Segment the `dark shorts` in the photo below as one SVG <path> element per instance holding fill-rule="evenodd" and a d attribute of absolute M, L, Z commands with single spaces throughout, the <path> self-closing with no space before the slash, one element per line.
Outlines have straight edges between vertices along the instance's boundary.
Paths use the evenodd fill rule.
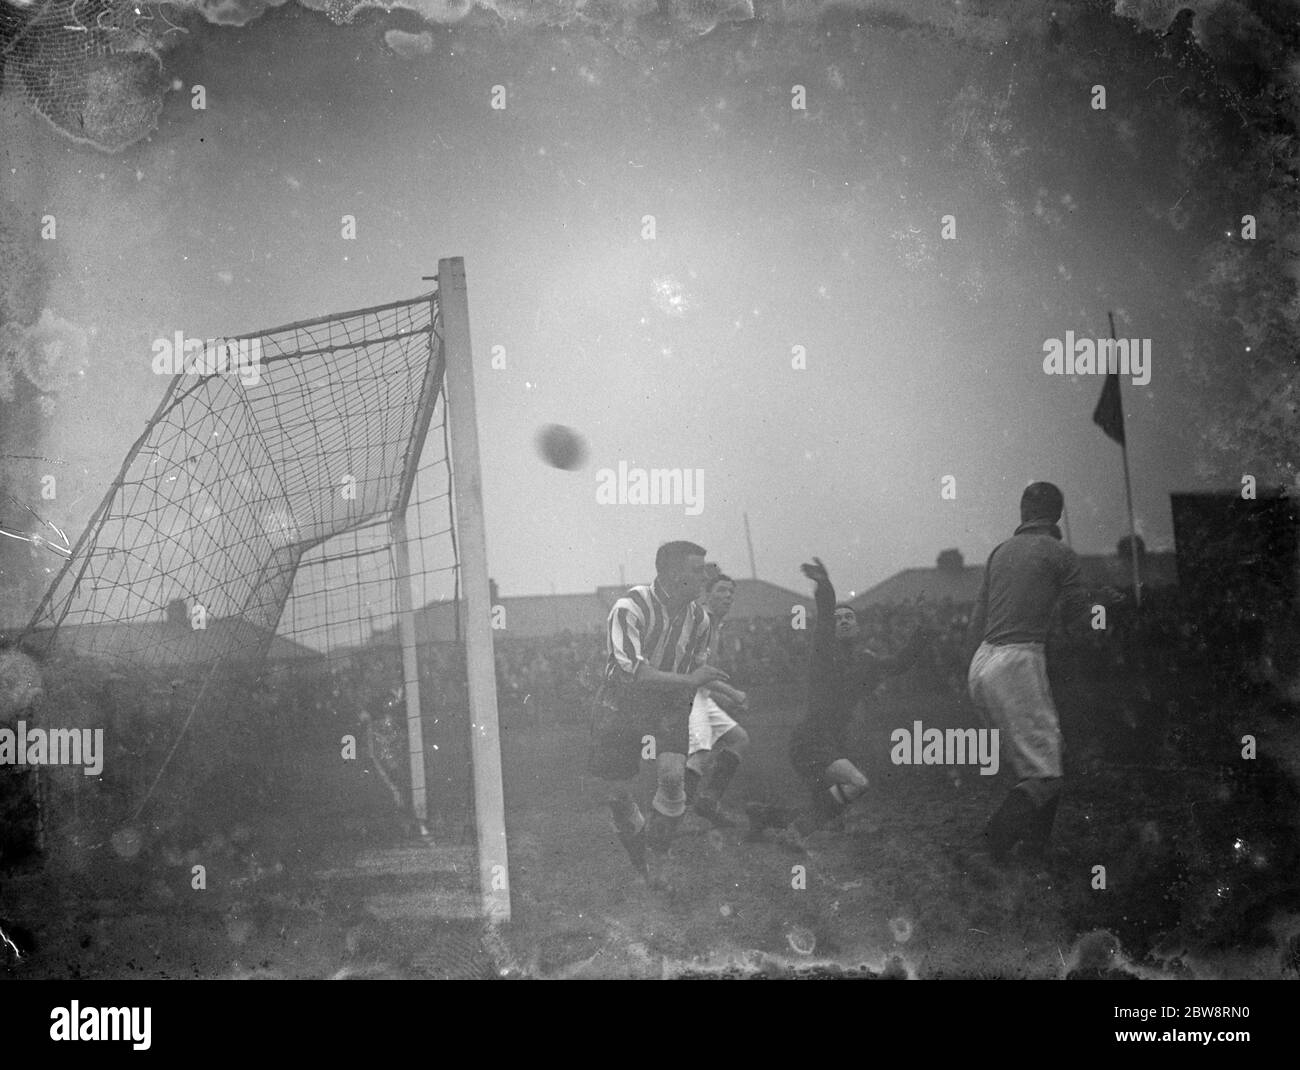
<path fill-rule="evenodd" d="M 789 758 L 796 772 L 810 787 L 819 788 L 827 783 L 826 770 L 836 760 L 845 757 L 843 744 L 833 734 L 820 730 L 813 722 L 806 720 L 796 726 L 791 734 L 789 746 Z"/>
<path fill-rule="evenodd" d="M 652 695 L 647 697 L 635 697 L 625 691 L 617 698 L 602 689 L 593 703 L 587 766 L 591 774 L 605 780 L 628 780 L 639 773 L 647 736 L 653 737 L 656 755 L 662 753 L 687 754 L 689 745 L 689 717 L 693 693 Z"/>

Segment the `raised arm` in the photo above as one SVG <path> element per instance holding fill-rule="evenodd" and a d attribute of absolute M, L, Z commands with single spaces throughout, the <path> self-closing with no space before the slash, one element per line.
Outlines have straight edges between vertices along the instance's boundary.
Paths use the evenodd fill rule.
<path fill-rule="evenodd" d="M 814 557 L 813 562 L 802 565 L 801 570 L 815 585 L 816 620 L 813 641 L 813 663 L 816 668 L 832 662 L 834 657 L 836 594 L 824 565 L 819 558 Z"/>

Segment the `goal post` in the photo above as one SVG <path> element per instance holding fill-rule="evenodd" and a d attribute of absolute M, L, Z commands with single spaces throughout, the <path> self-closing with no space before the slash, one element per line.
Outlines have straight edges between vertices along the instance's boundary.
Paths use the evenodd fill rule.
<path fill-rule="evenodd" d="M 475 812 L 481 886 L 486 916 L 493 921 L 510 921 L 510 904 L 495 669 L 481 479 L 465 267 L 462 257 L 439 260 L 438 281 L 443 321 L 448 411 L 454 472 L 453 493 L 461 571 L 467 608 L 465 634 Z"/>
<path fill-rule="evenodd" d="M 27 625 L 21 642 L 54 659 L 76 687 L 108 665 L 131 681 L 132 708 L 152 734 L 127 756 L 121 783 L 133 783 L 125 816 L 101 818 L 161 829 L 197 797 L 195 786 L 254 763 L 258 776 L 281 783 L 311 823 L 387 837 L 414 819 L 452 845 L 473 825 L 479 861 L 480 913 L 495 922 L 511 918 L 490 598 L 464 260 L 441 259 L 434 293 L 232 337 L 199 341 L 168 331 L 155 346 L 154 372 L 169 375 L 161 400 Z"/>

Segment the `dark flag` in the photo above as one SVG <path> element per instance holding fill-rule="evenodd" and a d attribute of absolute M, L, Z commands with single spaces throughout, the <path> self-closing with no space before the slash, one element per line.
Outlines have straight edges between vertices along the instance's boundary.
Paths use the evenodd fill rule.
<path fill-rule="evenodd" d="M 1125 440 L 1124 418 L 1120 394 L 1119 373 L 1107 374 L 1103 390 L 1093 414 L 1093 420 L 1109 438 L 1124 446 Z"/>

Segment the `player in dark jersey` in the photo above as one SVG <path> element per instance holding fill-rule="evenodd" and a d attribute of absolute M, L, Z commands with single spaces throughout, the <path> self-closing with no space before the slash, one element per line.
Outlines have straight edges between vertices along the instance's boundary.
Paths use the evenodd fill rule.
<path fill-rule="evenodd" d="M 1046 853 L 1061 793 L 1063 740 L 1047 673 L 1046 642 L 1057 605 L 1065 628 L 1083 628 L 1093 605 L 1083 584 L 1079 562 L 1073 550 L 1063 544 L 1058 524 L 1064 508 L 1063 493 L 1053 483 L 1037 482 L 1026 487 L 1020 502 L 1021 521 L 1012 537 L 991 551 L 971 625 L 971 634 L 978 643 L 967 673 L 971 697 L 1000 731 L 1018 781 L 991 820 L 985 833 L 991 858 L 998 866 L 1010 861 L 1013 850 L 1022 843 L 1028 857 L 1041 859 Z"/>
<path fill-rule="evenodd" d="M 910 670 L 935 636 L 931 629 L 919 628 L 898 656 L 884 657 L 856 649 L 859 629 L 855 610 L 847 604 L 836 605 L 834 588 L 820 559 L 800 567 L 815 584 L 817 615 L 810 667 L 806 718 L 792 731 L 789 754 L 793 766 L 812 794 L 813 824 L 824 825 L 865 792 L 868 784 L 866 775 L 847 757 L 847 731 L 857 704 L 870 695 L 884 678 Z M 748 808 L 752 834 L 785 823 L 786 815 L 778 809 L 759 804 Z"/>

